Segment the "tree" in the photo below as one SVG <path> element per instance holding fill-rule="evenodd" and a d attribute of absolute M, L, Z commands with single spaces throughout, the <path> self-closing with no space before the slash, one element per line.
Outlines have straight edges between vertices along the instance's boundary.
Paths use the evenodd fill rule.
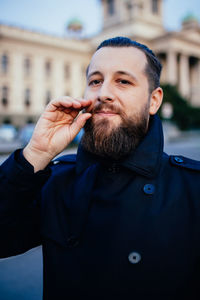
<path fill-rule="evenodd" d="M 166 103 L 170 103 L 172 106 L 173 112 L 171 117 L 171 121 L 173 121 L 181 130 L 194 129 L 200 128 L 200 108 L 196 108 L 191 106 L 186 99 L 183 98 L 178 91 L 176 87 L 169 84 L 163 84 L 161 87 L 163 88 L 164 94 L 163 104 Z M 165 119 L 163 111 L 162 112 L 163 105 L 162 105 L 158 112 L 161 119 Z"/>

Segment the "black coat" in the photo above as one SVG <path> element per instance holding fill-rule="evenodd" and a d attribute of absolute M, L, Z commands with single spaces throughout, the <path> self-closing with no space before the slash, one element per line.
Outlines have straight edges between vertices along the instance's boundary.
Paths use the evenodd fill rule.
<path fill-rule="evenodd" d="M 104 161 L 85 152 L 79 147 L 78 155 L 64 156 L 50 164 L 45 170 L 34 174 L 31 166 L 25 161 L 20 151 L 16 151 L 1 167 L 0 180 L 1 178 L 0 225 L 1 242 L 0 253 L 1 257 L 18 254 L 42 243 L 43 247 L 44 269 L 44 299 L 123 299 L 127 300 L 132 299 L 200 299 L 200 162 L 195 161 L 181 156 L 169 156 L 163 152 L 163 141 L 162 128 L 158 117 L 153 117 L 148 133 L 137 149 L 122 161 Z"/>

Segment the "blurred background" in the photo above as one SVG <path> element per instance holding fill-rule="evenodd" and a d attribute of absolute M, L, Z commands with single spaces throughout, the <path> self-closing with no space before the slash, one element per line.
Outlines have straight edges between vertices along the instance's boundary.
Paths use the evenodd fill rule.
<path fill-rule="evenodd" d="M 174 154 L 182 154 L 195 159 L 200 159 L 200 0 L 73 0 L 0 0 L 0 162 L 3 162 L 14 149 L 24 147 L 31 137 L 36 121 L 46 105 L 52 98 L 64 95 L 76 97 L 82 97 L 84 93 L 85 81 L 85 71 L 92 54 L 103 39 L 121 35 L 126 36 L 143 43 L 150 47 L 158 56 L 163 66 L 161 82 L 165 95 L 159 114 L 163 122 L 165 137 L 165 151 Z M 0 260 L 0 299 L 41 299 L 42 287 L 42 268 L 41 249 L 37 248 L 21 256 Z M 77 144 L 81 137 L 82 131 L 65 152 L 76 152 Z"/>
<path fill-rule="evenodd" d="M 159 113 L 164 122 L 165 139 L 167 143 L 185 138 L 190 140 L 194 133 L 195 139 L 199 137 L 200 121 L 200 2 L 196 0 L 105 0 L 42 0 L 16 0 L 0 0 L 0 154 L 4 155 L 0 160 L 2 162 L 13 149 L 25 146 L 30 138 L 37 120 L 46 105 L 52 98 L 64 95 L 79 97 L 84 96 L 85 80 L 85 71 L 92 54 L 103 39 L 120 35 L 124 35 L 143 43 L 150 47 L 158 56 L 163 66 L 161 81 L 165 94 L 164 101 Z M 71 145 L 76 146 L 81 137 L 81 133 Z M 189 155 L 199 159 L 199 155 L 190 151 Z M 166 151 L 171 151 L 166 147 Z"/>

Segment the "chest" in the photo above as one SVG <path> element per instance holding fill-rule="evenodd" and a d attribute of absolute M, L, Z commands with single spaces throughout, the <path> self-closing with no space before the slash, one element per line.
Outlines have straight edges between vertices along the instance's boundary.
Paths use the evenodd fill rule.
<path fill-rule="evenodd" d="M 150 294 L 162 293 L 166 290 L 173 294 L 177 290 L 184 289 L 185 283 L 190 286 L 199 272 L 198 268 L 199 256 L 199 234 L 198 217 L 187 193 L 181 188 L 176 189 L 169 184 L 170 180 L 152 180 L 130 174 L 126 176 L 108 172 L 95 183 L 90 195 L 90 199 L 86 199 L 87 209 L 79 210 L 70 215 L 70 204 L 74 210 L 70 197 L 73 183 L 64 190 L 52 192 L 48 200 L 49 205 L 45 206 L 46 213 L 44 217 L 43 230 L 45 241 L 45 256 L 52 274 L 59 269 L 69 281 L 71 285 L 75 287 L 77 277 L 84 290 L 91 287 L 87 284 L 92 283 L 95 290 L 100 284 L 102 288 L 108 288 L 113 292 L 118 286 L 121 293 L 132 290 L 132 286 L 140 294 L 143 288 Z M 71 235 L 71 227 L 78 225 L 81 229 L 81 236 L 69 245 L 68 240 Z M 82 218 L 83 210 L 85 215 L 82 223 L 78 222 Z M 49 258 L 54 257 L 56 264 Z M 84 201 L 84 197 L 80 196 L 81 201 Z M 78 194 L 83 195 L 80 189 Z M 81 202 L 79 207 L 84 207 Z"/>

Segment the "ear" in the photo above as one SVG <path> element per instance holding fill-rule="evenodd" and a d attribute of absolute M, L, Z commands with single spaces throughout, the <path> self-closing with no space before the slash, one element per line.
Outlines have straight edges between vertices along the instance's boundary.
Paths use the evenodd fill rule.
<path fill-rule="evenodd" d="M 152 115 L 156 114 L 156 113 L 160 107 L 162 103 L 163 96 L 163 92 L 162 88 L 159 87 L 157 88 L 152 92 L 150 101 L 150 105 L 149 114 Z"/>

